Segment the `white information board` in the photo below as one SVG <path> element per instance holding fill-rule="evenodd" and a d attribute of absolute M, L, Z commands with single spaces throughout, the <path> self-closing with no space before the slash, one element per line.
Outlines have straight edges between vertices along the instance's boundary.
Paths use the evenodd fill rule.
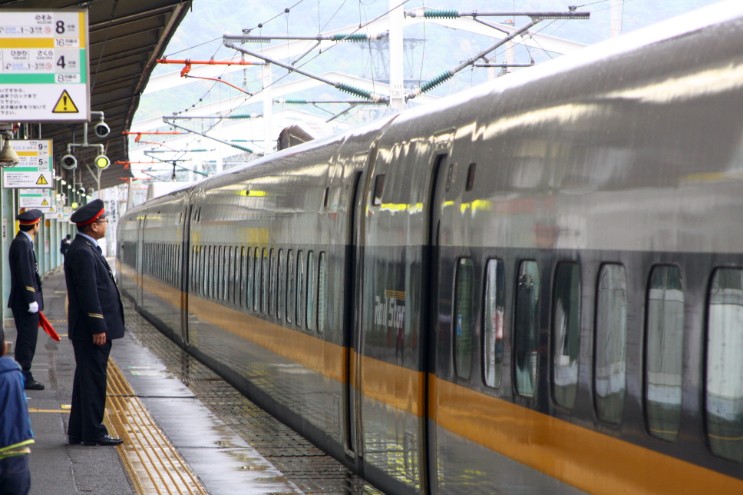
<path fill-rule="evenodd" d="M 13 148 L 19 156 L 20 160 L 18 165 L 2 169 L 3 188 L 53 188 L 53 165 L 52 156 L 53 144 L 52 140 L 11 140 L 10 142 Z"/>
<path fill-rule="evenodd" d="M 47 189 L 37 188 L 35 189 L 19 189 L 19 208 L 38 209 L 46 213 L 55 211 L 55 200 L 52 189 Z"/>
<path fill-rule="evenodd" d="M 88 28 L 87 10 L 43 11 L 25 11 L 3 10 L 0 16 L 0 121 L 11 122 L 48 122 L 52 121 L 73 122 L 88 121 L 90 116 Z"/>

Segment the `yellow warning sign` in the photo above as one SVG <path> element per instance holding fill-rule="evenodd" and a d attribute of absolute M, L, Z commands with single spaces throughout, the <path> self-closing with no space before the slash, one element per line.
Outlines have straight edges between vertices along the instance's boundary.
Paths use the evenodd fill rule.
<path fill-rule="evenodd" d="M 44 199 L 41 204 L 41 206 L 49 206 L 49 202 L 45 199 Z"/>
<path fill-rule="evenodd" d="M 48 185 L 48 182 L 44 176 L 45 175 L 40 175 L 37 181 L 36 180 L 36 185 Z"/>
<path fill-rule="evenodd" d="M 77 107 L 67 91 L 64 89 L 53 109 L 52 113 L 80 113 Z"/>

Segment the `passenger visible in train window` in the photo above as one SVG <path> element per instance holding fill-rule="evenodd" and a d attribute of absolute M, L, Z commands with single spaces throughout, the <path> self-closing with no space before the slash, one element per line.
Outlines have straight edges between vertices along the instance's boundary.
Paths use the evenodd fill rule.
<path fill-rule="evenodd" d="M 3 329 L 0 326 L 0 409 L 1 413 L 0 418 L 0 493 L 12 495 L 25 495 L 29 493 L 31 481 L 29 462 L 30 447 L 34 442 L 24 388 L 24 380 L 19 364 L 12 359 L 5 356 L 7 348 Z"/>
<path fill-rule="evenodd" d="M 533 261 L 521 262 L 519 280 L 517 290 L 516 317 L 514 335 L 514 349 L 516 365 L 515 376 L 517 392 L 521 395 L 527 397 L 533 397 L 536 389 L 537 349 L 537 318 L 539 299 L 539 288 L 540 284 L 537 263 Z"/>

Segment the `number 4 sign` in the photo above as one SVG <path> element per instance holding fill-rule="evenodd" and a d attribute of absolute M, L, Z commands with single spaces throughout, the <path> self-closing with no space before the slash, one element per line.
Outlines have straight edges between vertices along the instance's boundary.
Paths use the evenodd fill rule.
<path fill-rule="evenodd" d="M 0 121 L 25 122 L 45 122 L 56 121 L 79 122 L 89 120 L 90 108 L 88 46 L 88 23 L 87 10 L 44 11 L 24 11 L 4 10 L 0 20 Z"/>

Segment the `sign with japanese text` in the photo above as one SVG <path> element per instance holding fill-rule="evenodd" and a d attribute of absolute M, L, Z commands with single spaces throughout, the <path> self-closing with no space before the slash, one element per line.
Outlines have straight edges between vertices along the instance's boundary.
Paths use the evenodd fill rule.
<path fill-rule="evenodd" d="M 4 10 L 0 19 L 0 121 L 11 122 L 48 122 L 52 121 L 77 122 L 89 120 L 90 104 L 88 46 L 88 23 L 87 10 L 44 11 L 22 11 Z"/>
<path fill-rule="evenodd" d="M 19 208 L 34 209 L 38 209 L 46 213 L 55 211 L 55 200 L 52 189 L 44 189 L 39 188 L 35 189 L 19 189 Z"/>
<path fill-rule="evenodd" d="M 53 188 L 53 165 L 52 156 L 53 144 L 52 140 L 10 140 L 11 145 L 21 159 L 18 165 L 2 169 L 2 176 L 3 188 Z"/>

